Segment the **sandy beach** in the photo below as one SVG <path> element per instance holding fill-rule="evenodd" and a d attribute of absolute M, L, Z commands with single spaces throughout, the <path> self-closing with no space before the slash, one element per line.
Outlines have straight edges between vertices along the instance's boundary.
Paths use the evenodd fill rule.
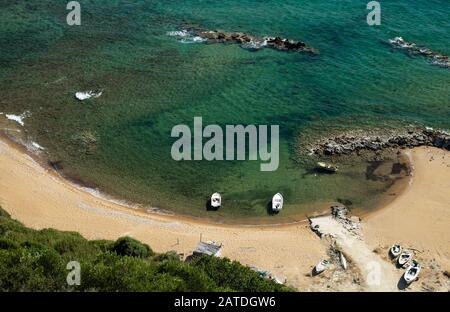
<path fill-rule="evenodd" d="M 311 278 L 310 273 L 314 265 L 327 255 L 328 244 L 311 231 L 308 222 L 294 225 L 272 226 L 224 226 L 199 222 L 179 217 L 145 213 L 124 205 L 101 198 L 65 180 L 52 170 L 42 166 L 26 153 L 10 142 L 0 140 L 0 205 L 15 218 L 29 227 L 37 229 L 48 228 L 78 232 L 89 239 L 114 239 L 127 235 L 138 239 L 148 244 L 157 252 L 175 251 L 186 256 L 190 254 L 200 239 L 224 243 L 223 255 L 244 264 L 271 271 L 279 278 L 300 290 L 379 290 L 366 288 L 364 282 L 355 284 L 353 276 L 345 276 L 334 284 L 326 275 Z M 442 271 L 450 269 L 450 152 L 431 148 L 417 148 L 409 152 L 414 166 L 414 174 L 409 187 L 390 204 L 363 219 L 362 223 L 364 247 L 387 266 L 392 265 L 385 255 L 389 246 L 397 242 L 418 250 L 418 257 L 426 261 L 425 276 L 439 275 L 439 285 L 434 285 L 435 290 L 448 290 L 448 280 Z M 422 290 L 424 286 L 418 283 L 412 290 Z M 356 267 L 356 271 L 364 272 L 363 268 Z M 402 273 L 393 271 L 400 278 Z M 389 284 L 388 290 L 396 288 Z M 361 266 L 356 260 L 353 265 Z"/>
<path fill-rule="evenodd" d="M 433 148 L 422 147 L 409 152 L 413 166 L 413 174 L 410 186 L 391 203 L 371 215 L 365 220 L 364 233 L 366 242 L 375 249 L 379 247 L 382 251 L 396 242 L 407 248 L 411 248 L 416 254 L 417 259 L 424 265 L 423 276 L 424 283 L 415 285 L 415 290 L 435 290 L 450 291 L 449 279 L 441 279 L 442 272 L 450 272 L 450 152 Z"/>

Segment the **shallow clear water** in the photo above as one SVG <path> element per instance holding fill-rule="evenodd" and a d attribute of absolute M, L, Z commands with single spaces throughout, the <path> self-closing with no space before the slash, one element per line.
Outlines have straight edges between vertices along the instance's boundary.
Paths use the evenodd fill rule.
<path fill-rule="evenodd" d="M 382 2 L 382 26 L 370 27 L 366 24 L 366 1 L 138 1 L 82 1 L 82 26 L 66 26 L 66 1 L 15 1 L 3 0 L 0 5 L 0 112 L 20 114 L 29 109 L 31 116 L 24 121 L 30 137 L 48 149 L 50 161 L 61 161 L 65 173 L 125 199 L 190 215 L 211 217 L 216 219 L 267 218 L 266 205 L 273 194 L 280 191 L 285 195 L 286 207 L 282 214 L 269 220 L 283 220 L 319 209 L 328 202 L 340 199 L 350 200 L 355 206 L 369 209 L 389 184 L 384 181 L 366 179 L 366 163 L 343 164 L 340 175 L 317 175 L 309 173 L 309 165 L 298 161 L 294 148 L 299 134 L 315 127 L 324 133 L 334 127 L 391 126 L 413 123 L 450 128 L 450 70 L 432 66 L 423 58 L 411 56 L 391 48 L 385 41 L 396 36 L 425 45 L 446 55 L 450 55 L 450 1 L 444 0 Z M 192 125 L 194 116 L 203 116 L 203 124 L 279 124 L 281 133 L 281 162 L 278 171 L 270 173 L 259 171 L 259 162 L 174 162 L 169 152 L 174 139 L 169 135 L 173 126 L 182 123 Z M 302 40 L 320 51 L 318 56 L 269 50 L 251 52 L 234 45 L 184 44 L 167 35 L 168 31 L 178 30 L 186 24 L 208 29 L 219 29 Z M 224 195 L 224 208 L 219 212 L 205 214 L 205 200 L 216 190 Z M 80 103 L 72 97 L 75 91 L 99 88 L 105 90 L 101 98 Z"/>

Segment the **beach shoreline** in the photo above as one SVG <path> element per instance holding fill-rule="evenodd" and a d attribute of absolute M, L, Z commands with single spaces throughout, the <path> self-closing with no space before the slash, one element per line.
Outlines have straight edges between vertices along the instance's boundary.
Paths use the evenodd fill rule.
<path fill-rule="evenodd" d="M 29 227 L 37 229 L 54 228 L 61 230 L 78 232 L 89 239 L 114 239 L 128 235 L 143 241 L 159 252 L 175 251 L 183 257 L 189 256 L 199 240 L 213 240 L 224 244 L 223 255 L 247 265 L 269 270 L 282 279 L 286 279 L 288 284 L 302 290 L 337 290 L 354 289 L 352 285 L 331 287 L 323 289 L 308 275 L 316 263 L 327 255 L 328 245 L 311 231 L 306 220 L 295 224 L 263 225 L 254 225 L 250 226 L 212 223 L 176 215 L 166 215 L 155 213 L 146 213 L 135 208 L 97 196 L 77 186 L 60 176 L 56 171 L 44 166 L 26 152 L 26 148 L 0 138 L 0 205 L 15 218 Z M 384 208 L 378 209 L 372 214 L 363 216 L 365 239 L 374 248 L 388 244 L 393 239 L 388 235 L 384 238 L 379 237 L 379 230 L 390 220 L 385 211 L 398 209 L 415 185 L 413 181 L 403 192 Z M 414 172 L 414 179 L 431 180 L 435 174 L 443 174 L 450 175 L 450 170 L 444 171 L 440 168 L 427 175 L 427 171 L 423 156 L 432 153 L 439 155 L 443 154 L 450 167 L 449 151 L 430 148 L 418 148 L 413 150 L 411 156 L 414 161 L 420 160 L 420 166 L 414 163 L 420 173 Z M 446 249 L 444 256 L 440 258 L 441 267 L 446 267 L 449 253 Z M 443 204 L 450 212 L 450 203 L 444 199 Z M 445 182 L 441 191 L 448 192 Z M 444 224 L 450 224 L 450 219 L 444 219 Z M 449 237 L 448 231 L 440 234 Z"/>
<path fill-rule="evenodd" d="M 227 218 L 222 220 L 208 216 L 204 216 L 200 217 L 182 213 L 127 200 L 102 190 L 96 186 L 81 179 L 65 174 L 63 170 L 59 170 L 55 165 L 50 162 L 46 154 L 45 149 L 38 149 L 33 146 L 34 142 L 30 141 L 26 134 L 22 133 L 22 128 L 16 127 L 8 128 L 9 134 L 6 130 L 0 131 L 0 141 L 12 148 L 29 156 L 50 174 L 60 179 L 71 186 L 100 199 L 105 200 L 118 205 L 125 209 L 138 210 L 144 214 L 162 216 L 172 219 L 196 223 L 228 227 L 276 227 L 294 225 L 307 223 L 310 217 L 329 214 L 329 206 L 339 203 L 334 201 L 316 203 L 315 210 L 308 212 L 300 212 L 278 222 L 273 222 L 270 218 L 254 217 L 249 217 L 242 219 L 231 219 Z M 377 200 L 376 204 L 369 209 L 365 209 L 361 207 L 355 207 L 353 213 L 361 217 L 365 217 L 382 208 L 394 200 L 396 196 L 404 190 L 410 182 L 410 178 L 408 174 L 405 177 L 398 179 L 381 194 Z M 402 154 L 399 159 L 404 158 L 405 154 Z M 409 171 L 410 164 L 406 162 Z"/>

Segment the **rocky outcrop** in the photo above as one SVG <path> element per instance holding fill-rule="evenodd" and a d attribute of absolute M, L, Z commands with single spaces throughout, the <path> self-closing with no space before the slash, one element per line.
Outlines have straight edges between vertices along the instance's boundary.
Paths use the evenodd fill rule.
<path fill-rule="evenodd" d="M 323 155 L 341 155 L 350 154 L 362 150 L 367 150 L 376 151 L 388 148 L 409 148 L 421 146 L 431 146 L 450 150 L 450 133 L 442 130 L 436 130 L 429 127 L 424 129 L 411 129 L 404 132 L 394 132 L 382 134 L 372 134 L 368 135 L 352 132 L 342 134 L 316 142 L 309 148 L 310 154 Z"/>
<path fill-rule="evenodd" d="M 311 47 L 301 41 L 291 40 L 279 37 L 260 37 L 238 32 L 228 32 L 216 30 L 206 30 L 208 31 L 191 29 L 175 32 L 171 32 L 171 34 L 182 34 L 184 37 L 189 36 L 196 38 L 203 39 L 203 42 L 210 43 L 231 43 L 238 44 L 243 48 L 251 50 L 258 50 L 264 48 L 271 48 L 276 50 L 285 51 L 301 52 L 318 53 Z"/>
<path fill-rule="evenodd" d="M 395 47 L 403 49 L 409 52 L 414 55 L 420 55 L 426 58 L 430 59 L 432 64 L 435 65 L 446 68 L 450 68 L 450 60 L 448 56 L 435 52 L 430 49 L 426 47 L 422 47 L 418 46 L 414 43 L 405 41 L 402 37 L 398 37 L 389 40 L 390 44 Z"/>

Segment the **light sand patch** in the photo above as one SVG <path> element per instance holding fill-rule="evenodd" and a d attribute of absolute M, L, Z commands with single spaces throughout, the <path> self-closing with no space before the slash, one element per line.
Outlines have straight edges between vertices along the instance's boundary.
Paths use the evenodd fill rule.
<path fill-rule="evenodd" d="M 388 291 L 390 292 L 398 290 L 398 282 L 402 275 L 394 269 L 396 268 L 373 252 L 371 248 L 366 244 L 362 236 L 353 231 L 347 229 L 335 218 L 330 215 L 311 219 L 313 227 L 321 233 L 323 237 L 331 237 L 337 248 L 343 253 L 344 257 L 349 257 L 359 269 L 361 273 L 364 290 L 373 292 Z"/>

